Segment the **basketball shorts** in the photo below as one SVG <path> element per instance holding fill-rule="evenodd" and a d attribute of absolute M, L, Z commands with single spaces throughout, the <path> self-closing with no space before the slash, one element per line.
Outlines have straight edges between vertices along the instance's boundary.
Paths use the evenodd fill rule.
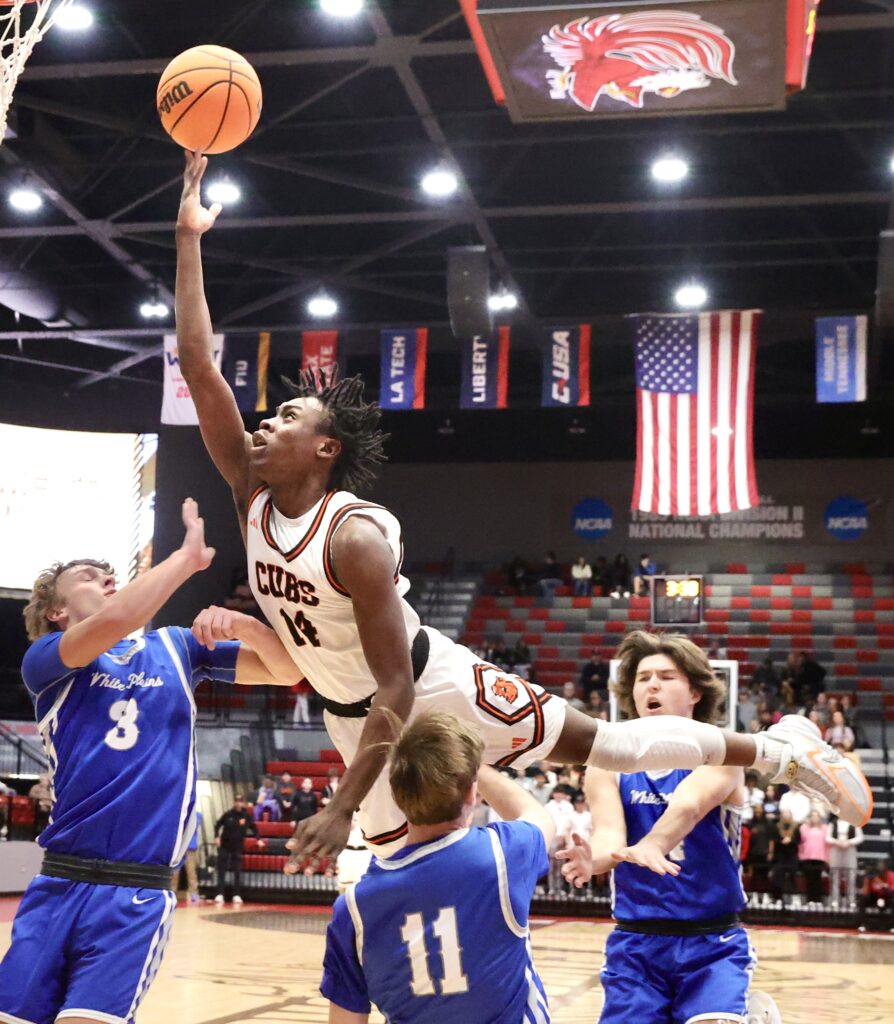
<path fill-rule="evenodd" d="M 86 883 L 38 875 L 26 889 L 14 921 L 11 946 L 0 964 L 0 1023 L 5 1024 L 48 1024 L 67 1017 L 88 1017 L 112 1024 L 129 1024 L 158 970 L 170 931 L 177 897 L 170 891 Z"/>
<path fill-rule="evenodd" d="M 562 698 L 546 693 L 542 687 L 481 661 L 469 649 L 455 643 L 435 630 L 427 630 L 430 640 L 429 659 L 415 686 L 415 699 L 411 718 L 428 709 L 446 711 L 477 727 L 485 746 L 483 762 L 499 766 L 525 767 L 549 754 L 557 742 L 565 721 L 566 703 Z M 388 856 L 402 846 L 407 829 L 405 817 L 393 801 L 387 775 L 384 771 L 360 805 L 359 821 L 367 845 L 379 856 Z M 350 763 L 356 751 L 365 718 L 341 718 L 324 711 L 327 731 L 346 764 Z"/>
<path fill-rule="evenodd" d="M 605 1000 L 599 1024 L 627 1024 L 631 1021 L 646 1021 L 650 1024 L 695 1024 L 700 1021 L 721 1019 L 745 1024 L 748 990 L 756 959 L 745 928 L 733 927 L 724 932 L 704 935 L 670 936 L 613 931 L 607 940 L 604 966 L 601 976 Z"/>

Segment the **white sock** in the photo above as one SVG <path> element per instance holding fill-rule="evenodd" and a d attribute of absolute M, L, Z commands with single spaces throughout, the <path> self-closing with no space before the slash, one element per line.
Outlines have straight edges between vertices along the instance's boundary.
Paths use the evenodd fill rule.
<path fill-rule="evenodd" d="M 765 732 L 758 732 L 753 735 L 756 751 L 756 756 L 751 766 L 761 774 L 769 775 L 774 778 L 780 771 L 780 765 L 783 749 L 786 744 L 780 739 L 770 736 Z"/>
<path fill-rule="evenodd" d="M 629 772 L 678 768 L 691 769 L 704 765 L 721 765 L 726 757 L 726 740 L 721 730 L 713 726 L 686 718 L 671 716 L 658 716 L 617 723 L 599 721 L 596 735 L 587 763 L 610 771 Z"/>

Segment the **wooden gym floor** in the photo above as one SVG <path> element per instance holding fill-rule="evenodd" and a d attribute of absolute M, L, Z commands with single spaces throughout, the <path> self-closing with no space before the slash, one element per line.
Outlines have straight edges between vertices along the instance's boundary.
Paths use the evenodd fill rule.
<path fill-rule="evenodd" d="M 317 991 L 329 912 L 247 904 L 239 910 L 203 905 L 177 909 L 172 937 L 160 972 L 137 1017 L 138 1024 L 238 1024 L 257 1021 L 267 1024 L 323 1024 L 327 1019 L 327 1005 Z M 894 936 L 760 928 L 750 933 L 761 962 L 755 976 L 755 986 L 771 993 L 778 1002 L 785 1024 L 890 1024 L 894 1019 Z M 536 961 L 549 996 L 554 1024 L 595 1024 L 602 1003 L 598 973 L 610 924 L 578 919 L 535 919 L 532 930 Z M 17 900 L 0 900 L 0 955 L 7 949 Z M 375 1013 L 370 1020 L 383 1021 Z"/>

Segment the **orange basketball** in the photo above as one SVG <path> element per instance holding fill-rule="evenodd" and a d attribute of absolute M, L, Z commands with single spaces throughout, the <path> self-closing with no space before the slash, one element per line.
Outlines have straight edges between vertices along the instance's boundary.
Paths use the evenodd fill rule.
<path fill-rule="evenodd" d="M 262 104 L 262 92 L 260 82 L 254 68 L 237 52 L 224 47 L 208 44 L 188 49 L 173 59 L 162 74 L 157 89 L 157 107 L 163 128 L 180 146 L 192 151 L 200 150 L 208 154 L 219 154 L 236 148 L 251 135 L 259 120 Z"/>

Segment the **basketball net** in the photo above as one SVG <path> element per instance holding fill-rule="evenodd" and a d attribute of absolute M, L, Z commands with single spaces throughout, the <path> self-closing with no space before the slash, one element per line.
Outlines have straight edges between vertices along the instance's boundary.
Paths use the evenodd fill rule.
<path fill-rule="evenodd" d="M 51 27 L 58 13 L 70 4 L 73 0 L 0 0 L 0 146 L 5 136 L 8 113 L 16 84 L 34 47 Z"/>

